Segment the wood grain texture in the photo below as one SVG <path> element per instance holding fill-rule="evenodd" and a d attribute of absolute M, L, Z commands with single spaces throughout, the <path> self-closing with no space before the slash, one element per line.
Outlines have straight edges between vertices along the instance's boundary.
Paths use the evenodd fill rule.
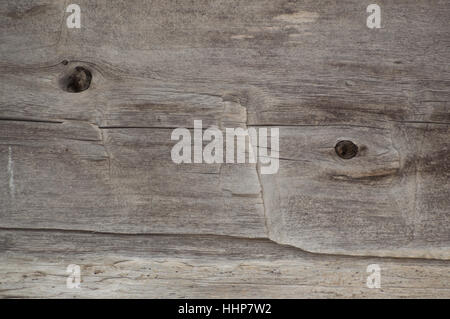
<path fill-rule="evenodd" d="M 236 238 L 224 236 L 136 235 L 102 234 L 86 232 L 37 230 L 3 230 L 0 238 L 2 251 L 6 251 L 0 258 L 3 274 L 0 285 L 1 296 L 10 297 L 96 298 L 100 297 L 113 298 L 121 297 L 150 298 L 365 298 L 450 298 L 449 265 L 447 261 L 364 257 L 349 257 L 306 253 L 296 248 L 280 245 L 265 239 Z M 69 289 L 64 285 L 67 278 L 66 267 L 70 264 L 80 264 L 82 277 L 81 289 Z M 369 264 L 379 264 L 382 272 L 381 289 L 367 289 L 366 284 L 366 269 Z"/>
<path fill-rule="evenodd" d="M 332 1 L 322 0 L 105 1 L 77 1 L 82 10 L 82 29 L 68 29 L 65 25 L 67 1 L 19 0 L 0 3 L 0 209 L 0 296 L 7 297 L 372 297 L 449 297 L 450 221 L 450 97 L 449 2 L 437 0 L 376 1 L 382 9 L 382 29 L 367 29 L 367 3 L 355 0 Z M 170 157 L 172 130 L 177 127 L 193 128 L 193 120 L 203 120 L 203 127 L 280 127 L 280 169 L 276 175 L 263 175 L 256 164 L 174 164 Z M 79 65 L 92 72 L 92 82 L 88 90 L 74 94 L 64 91 L 64 79 Z M 65 288 L 65 267 L 73 263 L 82 265 L 85 290 L 76 293 Z M 383 290 L 365 288 L 366 267 L 373 262 L 383 266 Z M 360 148 L 356 158 L 341 160 L 333 150 L 338 140 L 351 140 Z"/>

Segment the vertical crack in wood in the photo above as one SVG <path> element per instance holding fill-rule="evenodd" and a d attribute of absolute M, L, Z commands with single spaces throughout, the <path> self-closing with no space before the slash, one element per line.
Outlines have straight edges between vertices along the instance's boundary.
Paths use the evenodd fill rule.
<path fill-rule="evenodd" d="M 261 178 L 260 165 L 258 161 L 256 164 L 256 171 L 260 187 L 260 194 L 262 202 L 264 215 L 265 226 L 266 230 L 267 238 L 271 239 L 270 229 L 269 226 L 267 212 L 267 208 L 265 203 L 264 194 L 264 190 L 262 180 Z"/>
<path fill-rule="evenodd" d="M 266 234 L 267 238 L 271 239 L 269 226 L 267 213 L 267 209 L 264 197 L 264 190 L 262 180 L 261 178 L 260 165 L 258 154 L 259 149 L 257 145 L 256 149 L 252 144 L 252 143 L 251 139 L 249 134 L 249 148 L 252 148 L 255 153 L 256 158 L 257 158 L 255 166 L 257 176 L 259 184 L 260 190 L 260 195 L 263 207 L 264 219 L 265 226 L 266 230 Z M 241 106 L 245 108 L 245 127 L 248 132 L 248 123 L 249 119 L 248 108 L 247 106 L 244 106 L 240 103 Z M 255 137 L 258 139 L 258 135 Z"/>
<path fill-rule="evenodd" d="M 107 155 L 108 163 L 108 176 L 111 181 L 111 155 L 108 149 L 106 141 L 106 135 L 105 137 L 106 132 L 102 129 L 97 126 L 95 126 L 99 129 L 101 138 L 102 144 Z"/>
<path fill-rule="evenodd" d="M 12 152 L 12 148 L 10 145 L 8 148 L 8 160 L 7 169 L 9 177 L 9 184 L 8 182 L 9 187 L 10 195 L 13 200 L 15 199 L 15 191 L 14 176 L 13 165 Z"/>
<path fill-rule="evenodd" d="M 401 189 L 398 191 L 402 192 L 402 196 L 398 196 L 397 189 L 395 188 L 390 191 L 392 197 L 396 204 L 397 210 L 401 211 L 401 216 L 405 221 L 407 228 L 407 235 L 410 242 L 414 241 L 415 233 L 415 226 L 414 207 L 415 203 L 414 190 L 410 191 L 410 187 L 412 188 L 416 187 L 411 182 L 411 178 L 408 172 L 409 168 L 406 164 L 408 160 L 407 156 L 405 156 L 406 152 L 401 148 L 401 144 L 397 145 L 395 136 L 403 134 L 403 131 L 393 122 L 386 121 L 390 124 L 388 128 L 392 147 L 396 151 L 398 160 L 398 176 L 400 185 L 405 185 L 405 189 Z M 401 133 L 393 134 L 399 129 Z"/>
<path fill-rule="evenodd" d="M 61 51 L 62 45 L 63 33 L 67 34 L 67 29 L 64 24 L 66 20 L 66 12 L 65 10 L 69 4 L 69 0 L 65 0 L 63 6 L 63 14 L 61 19 L 60 30 L 58 35 L 58 39 L 57 41 L 54 45 L 58 51 Z"/>
<path fill-rule="evenodd" d="M 419 145 L 417 154 L 415 162 L 415 181 L 414 186 L 415 184 L 414 195 L 414 209 L 413 213 L 414 225 L 414 232 L 413 236 L 414 236 L 416 228 L 419 223 L 418 222 L 419 217 L 418 210 L 418 193 L 419 189 L 418 185 L 419 181 L 419 173 L 420 175 L 419 169 L 420 161 L 421 159 L 423 146 L 427 131 L 428 131 L 429 125 L 427 123 L 423 132 L 422 138 Z"/>

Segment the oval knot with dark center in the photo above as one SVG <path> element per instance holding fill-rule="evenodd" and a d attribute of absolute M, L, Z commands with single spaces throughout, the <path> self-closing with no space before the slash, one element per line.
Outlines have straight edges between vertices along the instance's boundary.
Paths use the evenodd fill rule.
<path fill-rule="evenodd" d="M 343 140 L 338 142 L 335 147 L 336 154 L 340 157 L 344 159 L 350 159 L 356 156 L 358 152 L 358 146 L 356 145 L 352 142 L 347 140 Z"/>
<path fill-rule="evenodd" d="M 92 76 L 91 72 L 85 68 L 78 65 L 66 78 L 64 81 L 65 87 L 67 92 L 78 93 L 87 90 L 91 84 Z"/>

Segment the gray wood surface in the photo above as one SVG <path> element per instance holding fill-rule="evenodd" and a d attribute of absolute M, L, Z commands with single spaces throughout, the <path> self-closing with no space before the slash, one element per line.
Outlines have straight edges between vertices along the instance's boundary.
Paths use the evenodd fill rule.
<path fill-rule="evenodd" d="M 143 1 L 76 1 L 81 8 L 81 29 L 68 29 L 66 23 L 68 1 L 46 0 L 1 1 L 0 8 L 0 297 L 269 297 L 277 298 L 324 297 L 450 297 L 450 68 L 450 2 L 435 0 L 375 1 L 381 7 L 382 29 L 366 28 L 367 2 L 355 0 L 329 1 L 248 0 L 244 1 Z M 274 175 L 261 174 L 259 164 L 174 164 L 170 157 L 172 129 L 179 127 L 193 128 L 193 120 L 203 120 L 203 127 L 280 127 L 280 170 Z M 89 89 L 79 93 L 66 92 L 64 81 L 80 65 L 93 73 Z M 333 147 L 341 140 L 351 140 L 360 148 L 357 157 L 347 160 L 338 157 Z M 366 266 L 376 263 L 382 267 L 382 289 L 366 288 Z M 81 265 L 83 282 L 80 290 L 65 288 L 68 264 Z"/>

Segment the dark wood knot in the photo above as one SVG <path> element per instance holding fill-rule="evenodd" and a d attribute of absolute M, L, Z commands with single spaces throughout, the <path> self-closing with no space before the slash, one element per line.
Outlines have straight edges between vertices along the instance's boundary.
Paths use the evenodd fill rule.
<path fill-rule="evenodd" d="M 358 146 L 351 141 L 347 140 L 343 140 L 338 142 L 335 147 L 336 154 L 340 157 L 344 159 L 350 159 L 356 156 L 358 152 Z"/>
<path fill-rule="evenodd" d="M 68 74 L 63 80 L 63 88 L 68 92 L 74 93 L 78 93 L 84 91 L 88 89 L 91 83 L 92 77 L 92 73 L 88 69 L 78 66 Z"/>

